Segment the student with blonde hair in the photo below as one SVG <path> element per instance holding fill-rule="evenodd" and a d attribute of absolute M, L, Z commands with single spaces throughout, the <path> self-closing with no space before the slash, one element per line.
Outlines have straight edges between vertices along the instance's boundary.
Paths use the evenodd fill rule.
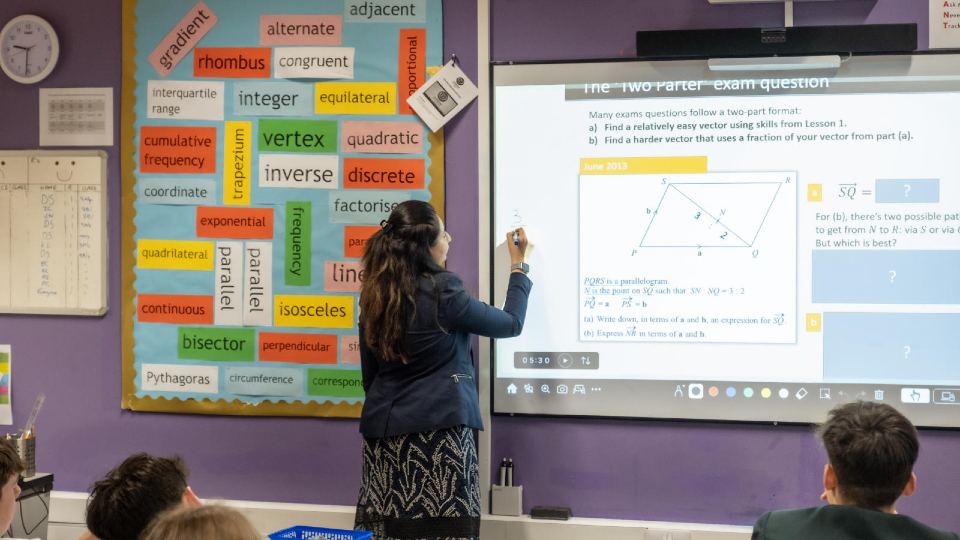
<path fill-rule="evenodd" d="M 141 540 L 259 540 L 263 539 L 246 517 L 239 512 L 228 507 L 216 505 L 198 507 L 180 506 L 159 515 L 154 519 L 141 536 Z"/>

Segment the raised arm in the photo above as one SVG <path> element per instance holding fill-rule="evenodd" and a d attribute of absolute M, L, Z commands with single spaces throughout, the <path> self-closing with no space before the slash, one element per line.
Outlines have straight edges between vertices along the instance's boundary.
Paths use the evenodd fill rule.
<path fill-rule="evenodd" d="M 520 334 L 524 324 L 527 302 L 532 283 L 527 276 L 519 272 L 512 272 L 510 276 L 504 309 L 499 309 L 473 298 L 463 287 L 461 280 L 454 275 L 450 274 L 441 292 L 442 324 L 448 330 L 457 330 L 494 338 L 514 337 Z"/>

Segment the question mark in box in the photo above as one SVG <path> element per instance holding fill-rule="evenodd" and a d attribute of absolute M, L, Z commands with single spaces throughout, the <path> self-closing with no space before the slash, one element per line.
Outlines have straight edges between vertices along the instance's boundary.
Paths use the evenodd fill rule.
<path fill-rule="evenodd" d="M 890 270 L 889 273 L 890 279 L 890 283 L 892 284 L 897 274 L 898 273 L 894 270 Z"/>
<path fill-rule="evenodd" d="M 909 194 L 911 190 L 912 189 L 910 184 L 904 184 L 904 194 L 905 198 L 909 198 Z"/>
<path fill-rule="evenodd" d="M 907 345 L 903 346 L 904 352 L 904 358 L 906 361 L 909 357 L 910 352 L 911 354 L 911 347 Z"/>

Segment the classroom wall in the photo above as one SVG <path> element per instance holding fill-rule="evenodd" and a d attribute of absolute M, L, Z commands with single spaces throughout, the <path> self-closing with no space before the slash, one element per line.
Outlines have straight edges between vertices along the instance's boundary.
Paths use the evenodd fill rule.
<path fill-rule="evenodd" d="M 22 425 L 35 395 L 42 390 L 49 398 L 38 423 L 38 469 L 56 473 L 56 490 L 84 490 L 98 476 L 131 452 L 142 450 L 160 454 L 181 453 L 193 469 L 192 483 L 203 497 L 353 505 L 359 485 L 359 440 L 355 421 L 289 418 L 247 418 L 135 413 L 120 410 L 119 231 L 119 147 L 109 148 L 110 312 L 103 318 L 0 316 L 0 342 L 14 345 L 14 419 Z M 493 422 L 493 459 L 511 455 L 517 464 L 517 479 L 525 485 L 525 509 L 536 504 L 569 505 L 578 516 L 747 524 L 768 508 L 816 503 L 823 457 L 807 428 L 689 423 L 496 417 Z M 552 59 L 630 56 L 634 30 L 782 24 L 782 8 L 774 5 L 712 6 L 704 0 L 492 0 L 492 59 Z M 46 17 L 59 31 L 63 52 L 58 68 L 41 86 L 112 86 L 119 97 L 121 0 L 3 0 L 0 4 L 0 22 L 27 11 Z M 478 286 L 478 219 L 488 211 L 477 207 L 477 115 L 475 103 L 446 129 L 447 224 L 454 237 L 449 264 L 475 293 Z M 905 511 L 939 526 L 960 529 L 960 517 L 953 513 L 955 487 L 960 485 L 960 433 L 924 432 L 919 493 L 903 505 Z M 915 21 L 921 25 L 921 42 L 926 42 L 926 2 L 895 0 L 797 3 L 797 24 Z M 0 150 L 37 147 L 37 86 L 20 86 L 0 76 Z M 446 0 L 444 16 L 445 53 L 457 53 L 467 74 L 477 78 L 476 1 Z"/>
<path fill-rule="evenodd" d="M 784 426 L 494 417 L 492 461 L 508 456 L 515 460 L 517 480 L 524 485 L 524 505 L 562 505 L 572 507 L 574 515 L 671 521 L 751 524 L 759 514 L 771 508 L 816 505 L 822 488 L 819 480 L 826 457 L 807 427 Z M 577 0 L 531 1 L 491 0 L 492 60 L 579 59 L 630 56 L 635 52 L 634 32 L 643 30 L 783 25 L 783 5 L 711 5 L 705 0 L 607 0 L 587 3 Z M 960 516 L 956 512 L 960 479 L 960 432 L 922 432 L 918 493 L 899 504 L 900 510 L 940 527 L 960 530 Z M 814 25 L 917 22 L 921 49 L 928 41 L 927 1 L 918 0 L 843 0 L 828 2 L 795 2 L 795 25 Z M 534 287 L 533 294 L 545 294 Z"/>
<path fill-rule="evenodd" d="M 132 452 L 143 451 L 164 455 L 180 453 L 192 469 L 191 482 L 202 497 L 355 505 L 361 471 L 360 440 L 355 420 L 299 418 L 254 418 L 121 412 L 120 291 L 119 129 L 115 129 L 116 145 L 108 149 L 109 203 L 109 312 L 102 318 L 0 315 L 0 342 L 13 345 L 13 404 L 15 425 L 23 425 L 36 395 L 44 391 L 48 398 L 38 421 L 37 464 L 39 471 L 55 473 L 55 490 L 86 491 L 93 481 Z M 62 56 L 54 73 L 39 85 L 21 86 L 0 75 L 0 150 L 38 147 L 38 86 L 55 87 L 111 86 L 115 89 L 115 118 L 119 118 L 121 67 L 121 0 L 4 0 L 0 2 L 0 20 L 4 23 L 16 14 L 34 13 L 47 19 L 59 32 Z M 448 160 L 459 165 L 450 169 L 449 199 L 476 212 L 476 113 L 457 120 L 447 131 Z M 476 74 L 476 4 L 460 1 L 456 9 L 444 10 L 446 46 L 460 53 Z M 450 263 L 476 284 L 476 242 L 458 244 L 460 253 L 472 252 L 469 258 Z M 450 228 L 459 238 L 467 212 L 451 215 Z M 470 133 L 466 145 L 458 142 Z"/>

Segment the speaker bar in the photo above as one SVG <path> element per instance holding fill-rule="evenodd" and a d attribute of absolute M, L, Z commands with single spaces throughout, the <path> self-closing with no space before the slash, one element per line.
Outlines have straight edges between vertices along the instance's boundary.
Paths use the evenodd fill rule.
<path fill-rule="evenodd" d="M 837 26 L 819 26 L 776 28 L 746 28 L 652 31 L 640 31 L 636 32 L 637 57 L 672 59 L 801 55 L 890 53 L 910 53 L 917 49 L 917 24 L 910 23 Z"/>

